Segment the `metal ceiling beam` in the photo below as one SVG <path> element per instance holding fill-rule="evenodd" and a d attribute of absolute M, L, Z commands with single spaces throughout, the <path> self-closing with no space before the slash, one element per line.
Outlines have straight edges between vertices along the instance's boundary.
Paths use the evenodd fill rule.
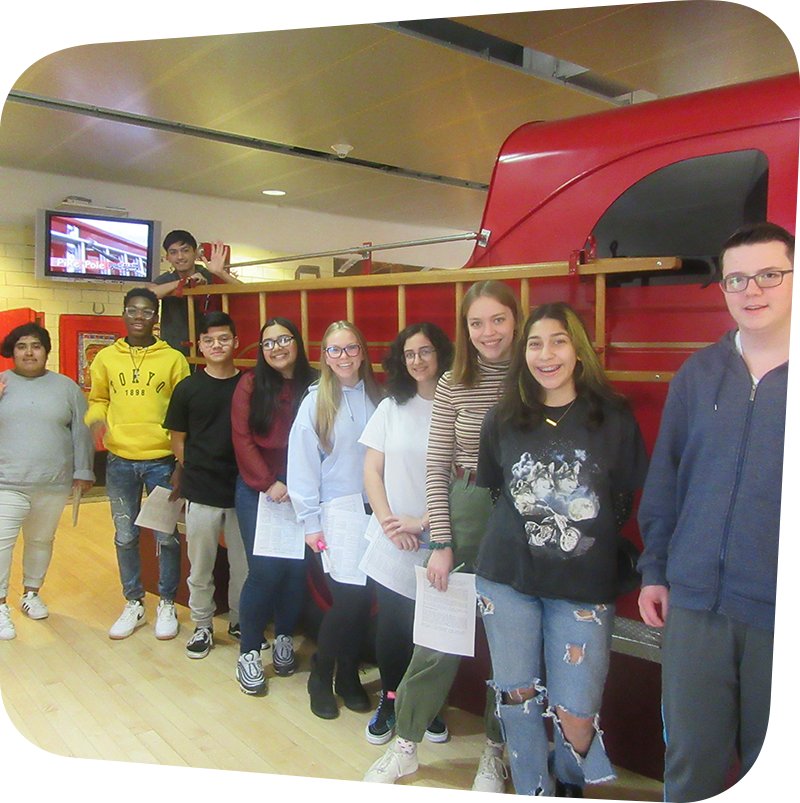
<path fill-rule="evenodd" d="M 341 157 L 336 154 L 202 127 L 114 109 L 12 90 L 8 96 L 8 100 L 26 105 L 85 116 L 103 120 L 146 128 L 288 156 L 359 167 L 398 177 L 424 181 L 471 190 L 488 191 L 488 184 L 415 170 L 349 156 Z"/>

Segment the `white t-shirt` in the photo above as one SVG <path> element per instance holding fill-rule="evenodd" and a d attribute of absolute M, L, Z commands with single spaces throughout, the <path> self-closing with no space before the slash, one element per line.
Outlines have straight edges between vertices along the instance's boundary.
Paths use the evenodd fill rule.
<path fill-rule="evenodd" d="M 390 509 L 394 515 L 404 515 L 420 518 L 425 514 L 427 507 L 425 486 L 427 445 L 434 400 L 427 400 L 417 395 L 401 406 L 394 399 L 386 398 L 380 403 L 364 429 L 359 442 L 384 454 L 384 484 Z"/>

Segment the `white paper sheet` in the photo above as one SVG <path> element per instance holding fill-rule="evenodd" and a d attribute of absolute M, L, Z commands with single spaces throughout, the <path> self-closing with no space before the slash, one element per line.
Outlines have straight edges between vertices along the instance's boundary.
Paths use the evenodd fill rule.
<path fill-rule="evenodd" d="M 305 554 L 304 528 L 297 521 L 293 507 L 290 502 L 279 503 L 270 499 L 266 493 L 260 492 L 259 496 L 253 554 L 259 556 L 295 559 L 303 559 Z"/>
<path fill-rule="evenodd" d="M 365 514 L 362 497 L 358 494 L 346 497 L 341 497 L 322 504 L 322 530 L 327 548 L 322 553 L 323 569 L 335 580 L 346 584 L 366 585 L 367 575 L 358 568 L 367 545 L 364 535 L 370 517 Z"/>
<path fill-rule="evenodd" d="M 441 652 L 455 655 L 474 656 L 476 608 L 475 574 L 450 573 L 447 592 L 437 591 L 427 580 L 425 568 L 419 566 L 415 568 L 417 588 L 413 636 L 414 643 Z"/>
<path fill-rule="evenodd" d="M 418 551 L 399 550 L 396 546 L 385 534 L 374 514 L 370 519 L 365 536 L 369 542 L 359 567 L 365 574 L 387 588 L 410 599 L 416 599 L 416 585 L 415 566 L 420 566 L 426 561 L 429 551 L 423 544 Z"/>
<path fill-rule="evenodd" d="M 185 500 L 179 498 L 173 502 L 168 501 L 172 489 L 156 486 L 145 499 L 141 506 L 139 514 L 134 523 L 139 526 L 167 533 L 174 533 Z"/>

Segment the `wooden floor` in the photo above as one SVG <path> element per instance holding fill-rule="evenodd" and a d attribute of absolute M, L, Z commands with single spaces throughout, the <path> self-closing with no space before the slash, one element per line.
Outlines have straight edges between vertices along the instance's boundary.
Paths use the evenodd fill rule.
<path fill-rule="evenodd" d="M 247 697 L 240 690 L 234 674 L 239 645 L 227 636 L 227 621 L 215 620 L 216 646 L 205 660 L 189 660 L 183 648 L 193 628 L 187 608 L 178 607 L 181 630 L 177 639 L 162 642 L 155 639 L 152 622 L 157 600 L 148 594 L 147 607 L 151 622 L 124 641 L 111 641 L 106 633 L 124 606 L 118 578 L 108 504 L 103 498 L 83 502 L 78 528 L 71 527 L 71 508 L 65 511 L 56 538 L 55 553 L 42 595 L 51 612 L 48 620 L 32 621 L 19 612 L 21 542 L 17 546 L 8 599 L 18 638 L 0 644 L 0 689 L 10 721 L 29 742 L 59 756 L 357 781 L 385 748 L 368 745 L 363 733 L 370 716 L 342 709 L 340 718 L 331 722 L 320 720 L 310 713 L 305 687 L 312 645 L 296 638 L 300 670 L 290 678 L 272 677 L 270 653 L 264 653 L 269 685 L 266 698 Z M 457 709 L 446 709 L 445 716 L 453 738 L 444 745 L 420 745 L 420 771 L 399 784 L 470 790 L 483 740 L 482 720 Z M 635 800 L 661 800 L 662 784 L 620 770 L 619 782 L 587 789 L 587 797 Z M 362 679 L 376 701 L 379 688 L 377 670 L 370 667 Z"/>

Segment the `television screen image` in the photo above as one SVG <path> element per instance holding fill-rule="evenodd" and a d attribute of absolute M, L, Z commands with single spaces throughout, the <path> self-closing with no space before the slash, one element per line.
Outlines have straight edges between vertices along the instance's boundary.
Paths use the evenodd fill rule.
<path fill-rule="evenodd" d="M 55 272 L 133 277 L 144 280 L 148 279 L 147 262 L 149 228 L 146 223 L 129 221 L 93 219 L 52 215 L 50 221 L 49 270 Z"/>
<path fill-rule="evenodd" d="M 42 213 L 41 238 L 37 235 L 37 252 L 41 253 L 42 259 L 37 258 L 37 269 L 41 270 L 40 277 L 67 280 L 132 282 L 145 283 L 151 281 L 158 254 L 159 224 L 155 221 L 47 210 Z"/>

